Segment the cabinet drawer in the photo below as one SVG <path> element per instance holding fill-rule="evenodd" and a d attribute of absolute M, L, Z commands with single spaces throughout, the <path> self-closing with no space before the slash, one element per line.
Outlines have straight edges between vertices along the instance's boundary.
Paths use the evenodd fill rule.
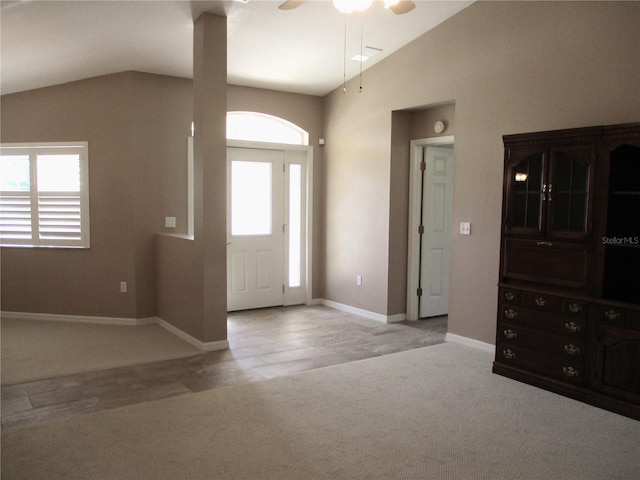
<path fill-rule="evenodd" d="M 503 302 L 508 304 L 517 305 L 520 303 L 521 293 L 520 291 L 508 288 L 501 288 L 501 297 Z"/>
<path fill-rule="evenodd" d="M 625 326 L 626 316 L 626 310 L 621 308 L 605 306 L 599 306 L 598 309 L 598 315 L 600 322 L 606 325 L 621 327 Z"/>
<path fill-rule="evenodd" d="M 584 362 L 585 354 L 585 343 L 579 339 L 568 337 L 554 336 L 543 333 L 512 324 L 504 323 L 499 326 L 500 336 L 501 340 L 512 345 L 547 354 L 581 364 Z"/>
<path fill-rule="evenodd" d="M 519 292 L 521 299 L 520 304 L 524 307 L 556 314 L 580 318 L 587 318 L 588 306 L 587 302 L 566 298 L 533 292 Z M 504 302 L 515 304 L 514 302 Z"/>
<path fill-rule="evenodd" d="M 540 312 L 502 303 L 500 313 L 501 323 L 525 326 L 540 331 L 565 336 L 568 338 L 582 338 L 585 336 L 587 323 L 586 319 L 580 318 L 572 318 L 559 316 Z"/>
<path fill-rule="evenodd" d="M 585 290 L 589 288 L 589 246 L 584 244 L 577 244 L 561 242 L 552 242 L 507 238 L 504 244 L 503 270 L 502 275 L 507 278 Z"/>
<path fill-rule="evenodd" d="M 585 377 L 583 364 L 581 364 L 561 359 L 542 353 L 530 350 L 508 343 L 500 343 L 496 352 L 496 361 L 508 365 L 541 375 L 571 383 L 582 384 Z"/>
<path fill-rule="evenodd" d="M 602 305 L 598 307 L 598 316 L 600 324 L 610 326 L 629 329 L 636 331 L 640 331 L 640 311 L 634 310 L 629 310 L 622 308 Z"/>
<path fill-rule="evenodd" d="M 560 297 L 530 292 L 523 292 L 522 297 L 522 306 L 551 313 L 562 314 L 562 300 Z"/>
<path fill-rule="evenodd" d="M 562 304 L 562 311 L 564 315 L 572 317 L 583 318 L 587 318 L 588 312 L 588 304 L 585 302 L 569 299 L 563 299 Z"/>

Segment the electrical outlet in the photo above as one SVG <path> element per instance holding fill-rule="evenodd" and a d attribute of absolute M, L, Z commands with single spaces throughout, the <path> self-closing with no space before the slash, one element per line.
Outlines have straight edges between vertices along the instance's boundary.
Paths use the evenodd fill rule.
<path fill-rule="evenodd" d="M 127 282 L 123 281 L 121 282 L 120 283 L 120 292 L 123 293 L 127 293 Z"/>
<path fill-rule="evenodd" d="M 165 217 L 165 227 L 170 228 L 175 228 L 176 226 L 176 217 Z"/>
<path fill-rule="evenodd" d="M 461 222 L 460 225 L 460 234 L 463 235 L 470 235 L 471 231 L 471 223 L 469 222 Z"/>

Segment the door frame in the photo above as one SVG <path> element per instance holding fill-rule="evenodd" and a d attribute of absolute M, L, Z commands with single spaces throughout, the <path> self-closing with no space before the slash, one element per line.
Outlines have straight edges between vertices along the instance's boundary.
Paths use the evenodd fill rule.
<path fill-rule="evenodd" d="M 407 295 L 406 314 L 407 320 L 414 321 L 419 319 L 419 304 L 417 295 L 420 273 L 420 238 L 418 231 L 422 197 L 421 196 L 421 175 L 420 164 L 423 158 L 423 151 L 426 147 L 455 144 L 453 135 L 410 140 L 409 212 L 408 227 L 408 256 L 407 279 Z"/>
<path fill-rule="evenodd" d="M 305 304 L 310 306 L 312 299 L 312 265 L 313 253 L 312 249 L 313 227 L 313 146 L 248 141 L 240 140 L 227 140 L 227 147 L 249 149 L 274 150 L 285 151 L 285 159 L 286 157 L 286 151 L 306 152 L 306 186 L 305 233 L 305 254 L 303 260 L 305 268 L 305 274 L 304 279 L 306 288 L 305 297 Z"/>

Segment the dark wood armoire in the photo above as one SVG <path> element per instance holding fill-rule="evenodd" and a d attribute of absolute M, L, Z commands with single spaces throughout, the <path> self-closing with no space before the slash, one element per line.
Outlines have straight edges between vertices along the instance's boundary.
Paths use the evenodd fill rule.
<path fill-rule="evenodd" d="M 640 420 L 640 123 L 509 135 L 504 136 L 504 187 L 496 348 L 493 372 Z"/>

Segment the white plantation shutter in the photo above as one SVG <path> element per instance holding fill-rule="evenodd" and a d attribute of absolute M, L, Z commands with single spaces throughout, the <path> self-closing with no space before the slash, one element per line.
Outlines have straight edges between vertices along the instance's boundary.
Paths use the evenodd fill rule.
<path fill-rule="evenodd" d="M 11 192 L 3 192 L 0 195 L 0 234 L 2 239 L 12 239 L 29 240 L 32 238 L 31 209 L 31 195 Z"/>
<path fill-rule="evenodd" d="M 80 195 L 72 193 L 62 194 L 55 192 L 48 193 L 44 192 L 39 192 L 38 197 L 38 228 L 40 239 L 51 240 L 72 240 L 77 241 L 81 240 L 82 235 L 81 212 L 82 212 Z"/>
<path fill-rule="evenodd" d="M 0 241 L 2 245 L 53 247 L 89 247 L 89 212 L 87 143 L 74 143 L 72 144 L 44 144 L 10 146 L 3 144 L 0 159 Z"/>

